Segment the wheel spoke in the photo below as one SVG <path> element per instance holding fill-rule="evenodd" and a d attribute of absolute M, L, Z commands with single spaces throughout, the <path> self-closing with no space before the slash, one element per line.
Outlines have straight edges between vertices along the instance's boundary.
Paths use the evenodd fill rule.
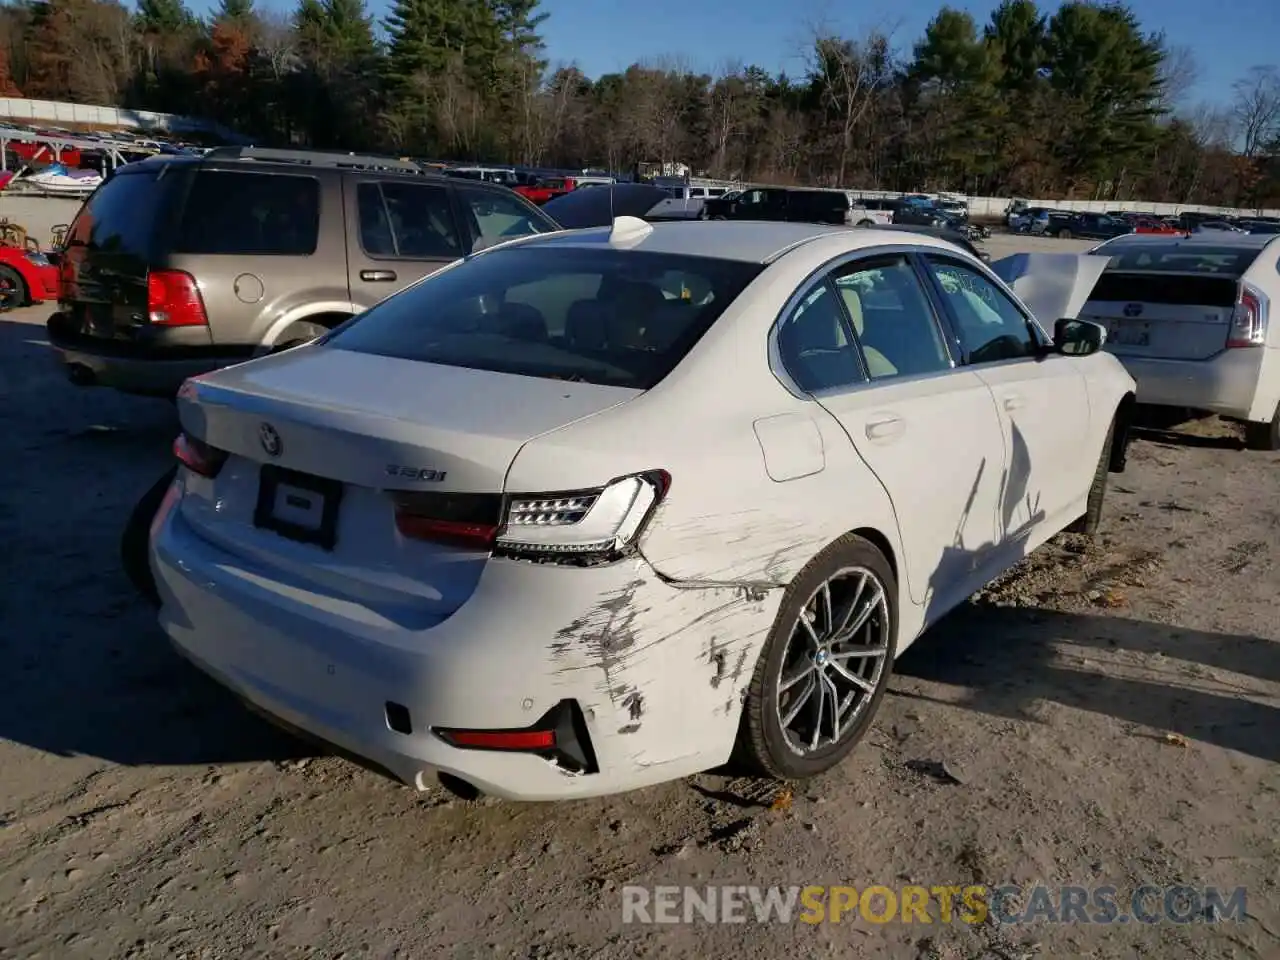
<path fill-rule="evenodd" d="M 816 683 L 813 679 L 811 674 L 809 674 L 809 682 L 795 701 L 787 715 L 781 719 L 783 728 L 789 727 L 804 706 L 808 703 L 812 696 Z"/>
<path fill-rule="evenodd" d="M 825 671 L 819 671 L 819 677 L 831 700 L 832 714 L 832 743 L 838 742 L 841 734 L 840 720 L 841 712 L 838 692 L 833 682 Z"/>
<path fill-rule="evenodd" d="M 862 572 L 857 586 L 854 591 L 844 616 L 839 626 L 832 629 L 831 633 L 833 637 L 837 637 L 845 633 L 853 616 L 858 607 L 858 602 L 866 586 L 868 575 Z"/>
<path fill-rule="evenodd" d="M 886 646 L 879 646 L 875 647 L 862 647 L 847 651 L 832 651 L 829 655 L 829 659 L 833 661 L 863 658 L 880 657 L 886 655 L 888 651 Z"/>
<path fill-rule="evenodd" d="M 822 633 L 829 637 L 834 631 L 834 613 L 830 585 L 829 581 L 823 583 L 819 592 L 819 605 Z"/>
<path fill-rule="evenodd" d="M 806 609 L 799 618 L 799 622 L 803 627 L 808 636 L 811 646 L 815 651 L 821 645 L 821 641 L 818 635 L 808 617 L 808 610 Z"/>
<path fill-rule="evenodd" d="M 846 666 L 835 661 L 830 661 L 829 666 L 844 679 L 856 686 L 864 692 L 869 695 L 873 693 L 875 688 L 873 684 L 860 676 L 848 670 Z"/>
<path fill-rule="evenodd" d="M 807 660 L 803 662 L 802 666 L 789 676 L 782 679 L 779 685 L 779 693 L 784 692 L 789 689 L 802 680 L 811 675 L 816 668 L 814 664 Z"/>
<path fill-rule="evenodd" d="M 874 584 L 872 597 L 860 611 L 850 624 L 846 621 L 847 627 L 831 638 L 833 642 L 838 643 L 847 642 L 863 628 L 873 613 L 880 608 L 883 599 L 879 586 Z"/>
<path fill-rule="evenodd" d="M 827 695 L 826 685 L 822 682 L 824 678 L 820 670 L 817 675 L 818 679 L 815 685 L 817 689 L 816 706 L 816 714 L 809 750 L 816 750 L 821 737 L 822 725 L 824 714 L 824 707 Z"/>

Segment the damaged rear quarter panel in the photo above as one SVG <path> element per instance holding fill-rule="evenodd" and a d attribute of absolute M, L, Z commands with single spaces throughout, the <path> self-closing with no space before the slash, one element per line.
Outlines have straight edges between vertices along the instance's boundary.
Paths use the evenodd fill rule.
<path fill-rule="evenodd" d="M 728 759 L 737 731 L 742 698 L 754 667 L 754 657 L 772 623 L 782 593 L 729 586 L 684 587 L 662 581 L 641 557 L 623 560 L 609 590 L 584 596 L 580 613 L 570 618 L 549 641 L 548 658 L 554 683 L 562 695 L 576 697 L 583 708 L 603 775 L 626 775 L 627 769 L 671 765 L 675 776 L 716 766 Z"/>

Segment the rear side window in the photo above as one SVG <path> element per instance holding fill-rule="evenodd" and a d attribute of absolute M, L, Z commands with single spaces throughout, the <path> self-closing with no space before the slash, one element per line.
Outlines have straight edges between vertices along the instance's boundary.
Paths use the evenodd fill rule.
<path fill-rule="evenodd" d="M 667 375 L 763 267 L 736 261 L 624 251 L 518 246 L 478 256 L 432 276 L 371 308 L 329 340 L 331 347 L 418 361 L 533 376 L 647 389 Z"/>
<path fill-rule="evenodd" d="M 316 178 L 307 176 L 212 170 L 199 170 L 192 181 L 183 212 L 174 249 L 176 253 L 272 256 L 308 256 L 315 252 L 318 240 L 320 213 L 320 187 Z"/>
<path fill-rule="evenodd" d="M 386 181 L 359 183 L 357 194 L 361 246 L 372 257 L 416 259 L 457 259 L 464 255 L 462 240 L 452 212 L 448 190 L 443 186 Z"/>
<path fill-rule="evenodd" d="M 150 259 L 152 244 L 163 186 L 157 180 L 157 170 L 143 173 L 119 174 L 108 180 L 95 191 L 77 216 L 68 232 L 67 243 L 86 246 L 92 250 Z"/>
<path fill-rule="evenodd" d="M 471 218 L 471 228 L 476 239 L 473 249 L 476 250 L 517 237 L 555 230 L 559 228 L 533 207 L 521 201 L 516 195 L 494 190 L 479 190 L 460 186 L 457 190 L 465 215 Z"/>

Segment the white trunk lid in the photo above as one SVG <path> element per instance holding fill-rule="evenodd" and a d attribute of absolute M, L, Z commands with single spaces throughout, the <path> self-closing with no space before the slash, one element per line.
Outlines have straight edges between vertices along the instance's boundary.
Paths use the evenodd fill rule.
<path fill-rule="evenodd" d="M 437 365 L 317 346 L 305 347 L 230 368 L 195 380 L 178 402 L 183 431 L 230 455 L 215 480 L 187 473 L 181 515 L 203 537 L 261 569 L 264 576 L 376 611 L 395 622 L 449 614 L 470 596 L 488 551 L 410 538 L 397 531 L 392 491 L 408 491 L 497 509 L 512 459 L 526 441 L 640 395 L 637 390 Z"/>

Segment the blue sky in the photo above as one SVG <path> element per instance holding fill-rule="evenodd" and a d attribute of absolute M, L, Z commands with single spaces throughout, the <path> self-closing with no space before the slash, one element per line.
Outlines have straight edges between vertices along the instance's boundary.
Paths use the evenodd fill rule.
<path fill-rule="evenodd" d="M 575 62 L 591 77 L 622 69 L 635 61 L 671 56 L 697 70 L 712 72 L 730 60 L 757 64 L 774 72 L 803 73 L 806 42 L 816 24 L 850 32 L 876 27 L 891 33 L 896 45 L 907 52 L 942 4 L 933 0 L 890 0 L 878 3 L 836 2 L 829 0 L 543 0 L 543 8 L 551 15 L 543 28 L 552 61 Z M 1280 62 L 1280 0 L 1131 0 L 1130 4 L 1149 31 L 1164 30 L 1171 44 L 1192 48 L 1199 68 L 1199 79 L 1188 99 L 1224 101 L 1230 97 L 1232 83 L 1251 66 Z M 969 11 L 982 23 L 999 1 L 960 2 L 950 4 Z M 257 0 L 261 6 L 292 10 L 293 0 Z M 384 16 L 390 0 L 369 0 L 371 12 Z"/>

